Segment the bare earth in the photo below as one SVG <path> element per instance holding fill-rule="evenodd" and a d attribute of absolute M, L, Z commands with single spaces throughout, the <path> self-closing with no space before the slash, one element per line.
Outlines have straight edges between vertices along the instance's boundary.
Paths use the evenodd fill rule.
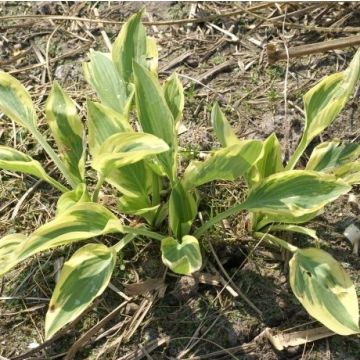
<path fill-rule="evenodd" d="M 302 95 L 323 76 L 346 68 L 356 49 L 349 48 L 277 62 L 269 66 L 266 56 L 266 43 L 273 42 L 279 47 L 290 47 L 360 34 L 360 3 L 264 3 L 208 2 L 204 3 L 166 2 L 92 2 L 0 2 L 0 68 L 16 76 L 29 90 L 40 115 L 52 81 L 56 79 L 79 105 L 85 118 L 85 97 L 95 98 L 95 94 L 84 81 L 81 66 L 90 48 L 107 51 L 102 30 L 112 42 L 121 28 L 120 24 L 106 24 L 36 16 L 51 15 L 96 19 L 96 9 L 99 19 L 123 21 L 145 4 L 147 13 L 143 20 L 154 22 L 168 20 L 167 24 L 148 25 L 147 30 L 158 41 L 160 78 L 164 79 L 174 70 L 180 75 L 186 90 L 184 121 L 186 131 L 180 136 L 181 146 L 189 152 L 189 156 L 219 146 L 210 127 L 210 109 L 215 101 L 219 102 L 239 137 L 263 139 L 273 132 L 280 138 L 284 150 L 292 151 L 297 143 L 303 126 Z M 165 269 L 161 262 L 158 244 L 142 240 L 125 250 L 125 269 L 117 267 L 112 280 L 112 285 L 77 322 L 66 329 L 53 341 L 31 353 L 30 349 L 43 342 L 45 312 L 55 283 L 56 263 L 69 257 L 76 249 L 76 245 L 44 253 L 21 264 L 0 280 L 0 359 L 61 359 L 72 354 L 74 359 L 267 359 L 313 359 L 354 360 L 360 358 L 360 339 L 357 335 L 346 337 L 336 336 L 277 352 L 261 334 L 267 327 L 275 332 L 307 329 L 317 326 L 292 294 L 288 281 L 286 259 L 278 250 L 256 243 L 246 233 L 247 215 L 240 215 L 213 229 L 203 240 L 205 267 L 199 277 L 179 277 L 169 273 L 163 278 Z M 0 172 L 0 237 L 10 232 L 30 233 L 53 217 L 58 192 L 41 182 L 18 204 L 22 196 L 38 181 L 30 176 Z M 348 271 L 360 295 L 360 262 L 342 233 L 348 223 L 359 221 L 359 210 L 344 197 L 327 208 L 325 213 L 309 225 L 318 231 L 322 247 L 333 255 Z M 344 141 L 357 141 L 360 134 L 360 118 L 359 97 L 357 92 L 335 123 L 318 139 L 311 144 L 308 152 L 321 141 L 337 138 Z M 221 182 L 202 187 L 201 212 L 218 212 L 243 198 L 244 184 L 240 181 L 236 184 Z M 46 165 L 46 155 L 27 132 L 0 116 L 0 144 L 6 144 L 28 153 Z M 175 19 L 187 19 L 194 11 L 199 18 L 221 13 L 228 14 L 222 18 L 199 22 L 177 23 Z M 246 295 L 253 307 L 220 283 L 227 276 L 232 277 L 232 291 Z M 78 343 L 79 338 L 111 313 L 111 317 Z M 112 313 L 124 300 L 122 292 L 131 297 L 126 306 Z M 304 246 L 311 241 L 298 236 L 291 242 Z M 50 134 L 41 115 L 40 128 L 43 133 Z M 357 32 L 348 33 L 346 27 L 359 27 Z M 352 193 L 359 199 L 360 194 L 358 186 Z M 110 243 L 117 239 L 109 237 L 106 241 Z M 144 285 L 130 286 L 145 281 Z"/>

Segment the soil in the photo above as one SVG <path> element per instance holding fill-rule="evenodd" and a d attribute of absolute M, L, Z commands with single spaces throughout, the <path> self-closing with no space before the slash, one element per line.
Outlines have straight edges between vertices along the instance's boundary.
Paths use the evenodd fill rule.
<path fill-rule="evenodd" d="M 84 315 L 43 348 L 31 350 L 43 342 L 44 322 L 48 302 L 55 283 L 55 263 L 68 259 L 78 246 L 72 246 L 43 253 L 24 262 L 0 279 L 0 359 L 64 359 L 69 350 L 82 335 L 115 309 L 124 300 L 118 291 L 127 292 L 127 284 L 148 281 L 135 291 L 131 301 L 78 347 L 74 359 L 140 359 L 134 351 L 149 359 L 360 359 L 360 337 L 355 335 L 346 337 L 336 336 L 277 352 L 265 337 L 257 337 L 268 327 L 274 332 L 297 330 L 317 326 L 292 294 L 288 280 L 286 255 L 262 244 L 255 249 L 256 242 L 246 232 L 247 215 L 239 215 L 210 231 L 203 241 L 205 265 L 202 272 L 216 279 L 225 270 L 237 288 L 254 304 L 253 308 L 240 297 L 235 297 L 218 282 L 206 281 L 196 277 L 179 277 L 166 272 L 161 262 L 158 244 L 140 241 L 125 250 L 123 267 L 117 266 L 111 285 Z M 146 26 L 148 33 L 156 38 L 159 48 L 160 79 L 164 80 L 173 70 L 179 74 L 185 87 L 186 99 L 183 123 L 187 129 L 180 137 L 180 143 L 190 158 L 219 145 L 211 129 L 210 112 L 213 102 L 218 101 L 239 137 L 264 139 L 274 131 L 281 142 L 283 150 L 293 151 L 301 135 L 303 124 L 302 95 L 323 76 L 346 68 L 355 51 L 352 47 L 299 58 L 268 65 L 265 44 L 272 42 L 281 48 L 285 42 L 289 47 L 347 36 L 346 27 L 360 27 L 360 3 L 341 3 L 273 3 L 242 14 L 204 22 Z M 251 3 L 219 2 L 194 3 L 182 2 L 0 2 L 0 68 L 16 76 L 29 90 L 38 111 L 40 130 L 51 139 L 43 117 L 44 104 L 52 80 L 58 80 L 78 105 L 85 118 L 85 98 L 96 96 L 83 79 L 81 66 L 90 48 L 107 52 L 101 30 L 113 41 L 121 28 L 121 24 L 104 24 L 103 29 L 96 23 L 35 17 L 39 15 L 58 15 L 95 19 L 95 7 L 101 19 L 123 21 L 145 4 L 148 21 L 187 19 L 192 9 L 200 17 L 221 13 L 232 13 L 241 6 L 250 7 Z M 0 176 L 0 236 L 13 232 L 30 233 L 54 216 L 57 192 L 32 177 L 1 171 Z M 359 220 L 358 208 L 348 203 L 348 197 L 343 197 L 329 206 L 324 213 L 308 225 L 319 233 L 321 247 L 333 255 L 346 268 L 360 296 L 360 260 L 342 234 L 347 224 Z M 358 140 L 360 120 L 359 98 L 357 92 L 334 124 L 312 143 L 307 153 L 319 142 L 336 138 L 348 142 Z M 244 198 L 244 184 L 219 182 L 202 187 L 200 210 L 205 214 L 211 210 L 215 213 Z M 0 116 L 0 142 L 26 152 L 46 165 L 46 156 L 27 132 Z M 209 79 L 202 75 L 231 59 L 233 64 Z M 171 69 L 163 70 L 172 61 L 189 51 L 190 55 Z M 304 247 L 312 243 L 304 237 L 292 237 L 291 242 Z M 271 21 L 277 17 L 282 21 L 286 14 L 286 23 L 303 25 L 301 29 Z M 144 353 L 140 349 L 161 339 L 165 341 Z M 315 31 L 313 26 L 329 29 L 333 27 L 345 29 L 337 32 Z M 236 40 L 216 29 L 213 25 L 232 32 Z M 359 200 L 360 188 L 355 186 L 352 192 Z M 16 207 L 23 195 L 33 186 L 20 206 Z M 115 239 L 110 237 L 103 240 L 111 243 Z M 266 22 L 255 15 L 271 19 Z M 20 15 L 30 15 L 26 18 L 16 18 Z M 2 19 L 13 14 L 13 19 Z"/>

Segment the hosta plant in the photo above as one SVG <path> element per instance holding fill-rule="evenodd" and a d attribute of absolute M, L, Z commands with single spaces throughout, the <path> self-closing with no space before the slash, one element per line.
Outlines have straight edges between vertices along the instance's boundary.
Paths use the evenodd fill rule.
<path fill-rule="evenodd" d="M 357 300 L 353 285 L 338 263 L 327 253 L 317 248 L 299 249 L 272 234 L 281 231 L 296 231 L 315 237 L 314 232 L 297 224 L 311 220 L 330 202 L 349 191 L 351 185 L 359 180 L 358 166 L 348 166 L 358 154 L 358 147 L 351 144 L 342 145 L 336 142 L 322 144 L 315 149 L 305 170 L 292 170 L 310 141 L 332 122 L 352 92 L 359 74 L 359 52 L 347 71 L 330 76 L 321 82 L 305 96 L 306 124 L 303 139 L 287 166 L 283 167 L 279 142 L 274 134 L 264 141 L 237 139 L 219 107 L 215 105 L 212 115 L 214 129 L 223 147 L 213 151 L 205 161 L 192 161 L 181 176 L 179 169 L 181 158 L 177 133 L 182 117 L 184 98 L 182 86 L 175 73 L 161 84 L 157 72 L 157 48 L 153 38 L 146 36 L 140 12 L 129 19 L 114 42 L 111 53 L 90 52 L 88 61 L 83 64 L 85 78 L 94 89 L 100 101 L 87 100 L 86 106 L 87 114 L 85 122 L 80 119 L 75 102 L 66 94 L 59 84 L 54 83 L 45 106 L 45 117 L 58 150 L 54 151 L 38 128 L 38 119 L 29 93 L 16 79 L 0 71 L 0 109 L 8 118 L 29 131 L 43 148 L 62 176 L 53 179 L 37 161 L 28 155 L 6 146 L 0 146 L 0 168 L 10 171 L 18 171 L 33 175 L 49 183 L 61 193 L 57 203 L 55 218 L 28 235 L 10 233 L 0 239 L 0 274 L 4 274 L 22 261 L 39 252 L 81 241 L 97 238 L 98 242 L 90 242 L 76 250 L 64 265 L 52 295 L 45 321 L 46 338 L 51 338 L 57 331 L 80 315 L 107 286 L 123 248 L 138 236 L 159 241 L 163 263 L 176 273 L 187 274 L 200 270 L 202 262 L 199 240 L 210 226 L 230 215 L 246 209 L 252 213 L 252 234 L 284 247 L 294 253 L 290 266 L 290 280 L 294 293 L 311 315 L 339 334 L 350 334 L 358 331 L 358 317 Z M 217 215 L 199 228 L 194 225 L 199 199 L 196 188 L 214 180 L 234 180 L 240 177 L 246 178 L 250 191 L 245 202 Z M 118 196 L 117 209 L 106 207 L 101 201 L 104 187 Z M 119 234 L 119 241 L 111 246 L 104 245 L 101 236 L 111 233 Z M 126 223 L 114 214 L 118 212 L 137 218 L 137 226 Z"/>
<path fill-rule="evenodd" d="M 30 95 L 18 81 L 8 74 L 0 71 L 0 109 L 8 118 L 29 131 L 43 148 L 63 176 L 56 179 L 50 176 L 38 161 L 26 154 L 6 146 L 0 145 L 0 169 L 25 173 L 38 177 L 55 187 L 61 194 L 57 202 L 55 218 L 28 235 L 10 233 L 0 239 L 0 274 L 4 274 L 22 261 L 39 252 L 97 237 L 100 242 L 87 244 L 79 248 L 64 265 L 52 295 L 45 321 L 45 337 L 50 338 L 60 329 L 81 314 L 107 287 L 116 263 L 122 260 L 120 254 L 124 246 L 139 236 L 160 241 L 162 262 L 177 274 L 189 274 L 199 270 L 203 263 L 198 239 L 192 234 L 192 225 L 197 214 L 198 198 L 196 187 L 217 179 L 233 180 L 249 171 L 262 151 L 262 142 L 257 140 L 243 140 L 228 148 L 215 151 L 209 159 L 188 169 L 184 178 L 179 177 L 179 166 L 181 159 L 177 133 L 182 116 L 184 101 L 183 87 L 175 73 L 161 84 L 157 74 L 157 49 L 154 40 L 146 35 L 140 12 L 129 19 L 114 42 L 111 53 L 90 51 L 89 60 L 83 64 L 85 78 L 94 89 L 101 103 L 87 99 L 86 107 L 87 113 L 85 124 L 79 117 L 76 104 L 64 91 L 58 83 L 54 83 L 45 105 L 45 117 L 58 151 L 55 151 L 38 128 L 38 119 Z M 117 209 L 110 209 L 101 203 L 104 186 L 118 196 Z M 110 247 L 102 243 L 99 237 L 111 233 L 119 233 L 119 241 Z M 141 219 L 136 227 L 127 224 L 113 213 L 118 212 Z"/>
<path fill-rule="evenodd" d="M 245 201 L 219 214 L 195 231 L 195 235 L 198 239 L 214 224 L 227 217 L 248 209 L 251 216 L 251 229 L 253 236 L 284 248 L 293 254 L 289 264 L 290 285 L 296 297 L 310 314 L 334 332 L 343 335 L 359 333 L 359 314 L 358 301 L 354 285 L 339 263 L 329 254 L 318 247 L 299 248 L 280 238 L 279 233 L 290 232 L 304 234 L 317 241 L 316 231 L 301 225 L 308 222 L 324 211 L 325 205 L 349 191 L 352 185 L 360 183 L 360 145 L 355 143 L 341 143 L 337 140 L 321 143 L 314 148 L 303 169 L 294 169 L 311 141 L 330 125 L 342 109 L 353 92 L 360 75 L 360 50 L 358 50 L 349 66 L 345 71 L 333 74 L 324 78 L 304 95 L 305 124 L 302 136 L 298 146 L 284 167 L 280 144 L 275 134 L 271 134 L 264 142 L 262 152 L 256 163 L 245 176 L 249 191 Z M 233 132 L 230 125 L 216 103 L 212 111 L 212 122 L 217 136 L 224 149 L 229 148 L 240 141 Z"/>

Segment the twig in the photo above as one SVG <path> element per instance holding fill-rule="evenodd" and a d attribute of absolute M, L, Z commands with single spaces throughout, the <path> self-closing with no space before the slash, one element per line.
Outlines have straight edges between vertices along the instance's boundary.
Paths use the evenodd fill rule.
<path fill-rule="evenodd" d="M 327 27 L 321 27 L 308 25 L 304 25 L 293 23 L 287 23 L 289 22 L 284 23 L 281 21 L 275 20 L 259 15 L 255 13 L 249 8 L 244 8 L 241 6 L 239 6 L 244 12 L 260 20 L 264 21 L 264 24 L 269 24 L 269 23 L 280 26 L 283 26 L 283 24 L 287 27 L 302 30 L 313 31 L 325 33 L 356 33 L 360 32 L 360 27 L 339 27 L 335 28 Z"/>
<path fill-rule="evenodd" d="M 208 82 L 218 74 L 224 72 L 228 72 L 232 70 L 237 66 L 236 62 L 232 59 L 225 61 L 225 62 L 214 67 L 202 74 L 197 78 L 196 84 L 205 84 Z"/>
<path fill-rule="evenodd" d="M 347 37 L 328 41 L 309 44 L 288 48 L 288 52 L 289 58 L 299 57 L 301 56 L 323 52 L 336 49 L 340 49 L 353 46 L 360 45 L 360 34 L 355 36 Z M 267 44 L 267 52 L 268 60 L 270 64 L 275 62 L 278 60 L 287 58 L 286 50 L 277 50 L 275 44 Z"/>
<path fill-rule="evenodd" d="M 49 15 L 10 15 L 0 17 L 0 24 L 4 21 L 11 20 L 32 19 L 37 21 L 46 19 L 59 20 L 81 21 L 90 23 L 117 24 L 122 25 L 125 21 L 120 21 L 100 19 L 96 19 L 84 18 L 73 16 Z M 233 16 L 242 14 L 245 10 L 241 9 L 240 10 L 217 14 L 211 15 L 201 18 L 197 18 L 159 21 L 143 22 L 144 25 L 149 26 L 157 25 L 161 26 L 168 25 L 180 25 L 190 23 L 200 23 Z M 253 11 L 262 9 L 274 5 L 270 2 L 271 3 L 265 2 L 267 3 L 262 3 L 249 7 L 246 11 Z"/>
<path fill-rule="evenodd" d="M 50 64 L 65 58 L 71 57 L 76 55 L 87 49 L 92 45 L 90 44 L 85 44 L 85 45 L 76 49 L 72 50 L 69 51 L 63 54 L 49 60 Z M 15 69 L 8 72 L 10 74 L 14 74 L 18 73 L 39 67 L 46 66 L 46 62 L 42 62 L 44 63 L 40 63 L 32 65 L 27 66 L 19 69 Z"/>
<path fill-rule="evenodd" d="M 164 336 L 166 337 L 156 339 L 150 342 L 145 346 L 143 346 L 139 349 L 137 349 L 130 353 L 117 359 L 118 360 L 139 360 L 145 356 L 145 350 L 148 354 L 149 353 L 153 351 L 157 348 L 169 342 L 170 338 L 169 336 Z"/>
<path fill-rule="evenodd" d="M 58 25 L 53 31 L 50 35 L 47 41 L 46 45 L 45 58 L 46 58 L 45 63 L 48 75 L 48 80 L 49 78 L 50 83 L 52 83 L 52 77 L 50 69 L 49 53 L 51 40 L 55 34 L 59 29 L 62 25 Z"/>
<path fill-rule="evenodd" d="M 234 42 L 238 42 L 239 40 L 239 38 L 230 31 L 228 30 L 223 29 L 220 27 L 212 23 L 208 22 L 205 24 L 209 27 L 211 27 L 223 33 L 227 36 L 229 37 L 230 41 Z"/>
<path fill-rule="evenodd" d="M 217 351 L 203 355 L 195 356 L 191 357 L 191 360 L 198 360 L 209 359 L 213 360 L 218 357 L 220 356 L 224 356 L 233 355 L 242 352 L 248 353 L 254 351 L 258 346 L 257 342 L 263 339 L 266 335 L 265 329 L 250 342 L 235 347 L 229 348 L 223 350 Z"/>
<path fill-rule="evenodd" d="M 269 20 L 273 21 L 274 20 L 285 20 L 285 18 L 290 18 L 296 16 L 300 16 L 306 14 L 311 11 L 320 7 L 324 7 L 324 3 L 322 2 L 317 4 L 309 6 L 305 8 L 294 11 L 293 12 L 282 15 L 280 15 L 276 17 L 269 18 Z M 333 4 L 328 4 L 329 7 L 333 6 Z"/>
<path fill-rule="evenodd" d="M 13 220 L 15 219 L 17 215 L 19 210 L 23 203 L 30 194 L 44 181 L 43 179 L 39 179 L 35 184 L 26 191 L 17 203 L 13 210 L 12 215 L 10 219 Z"/>
<path fill-rule="evenodd" d="M 193 51 L 189 50 L 172 60 L 167 64 L 162 67 L 161 67 L 159 71 L 162 72 L 167 71 L 177 66 L 193 54 Z"/>
<path fill-rule="evenodd" d="M 25 192 L 16 205 L 12 213 L 11 220 L 14 220 L 16 217 L 20 208 L 27 197 L 44 181 L 43 179 L 39 179 L 36 183 Z M 48 174 L 50 177 L 55 172 L 56 168 L 53 168 Z"/>
<path fill-rule="evenodd" d="M 108 37 L 105 31 L 104 30 L 103 24 L 101 21 L 99 24 L 100 31 L 104 41 L 107 47 L 110 52 L 112 51 L 112 46 L 111 42 Z M 99 14 L 98 9 L 94 7 L 93 10 L 94 14 L 96 18 L 99 18 Z"/>
<path fill-rule="evenodd" d="M 65 356 L 64 360 L 68 360 L 73 359 L 78 350 L 95 334 L 109 321 L 128 303 L 128 301 L 124 301 L 117 307 L 112 311 L 105 317 L 89 330 L 73 344 L 67 353 L 66 358 Z"/>
<path fill-rule="evenodd" d="M 240 297 L 258 314 L 262 317 L 262 313 L 238 287 L 234 283 L 232 279 L 229 275 L 224 268 L 215 251 L 210 241 L 208 243 L 211 251 L 219 267 L 229 283 L 230 283 Z"/>
<path fill-rule="evenodd" d="M 32 50 L 32 46 L 30 46 L 22 51 L 18 54 L 6 60 L 0 61 L 0 67 L 5 66 L 11 64 L 24 57 Z"/>

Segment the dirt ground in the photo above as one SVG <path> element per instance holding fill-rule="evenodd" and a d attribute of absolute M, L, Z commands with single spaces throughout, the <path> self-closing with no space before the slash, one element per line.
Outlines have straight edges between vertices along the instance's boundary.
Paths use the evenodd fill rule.
<path fill-rule="evenodd" d="M 159 66 L 161 80 L 175 70 L 180 76 L 186 90 L 184 121 L 187 130 L 180 137 L 181 146 L 191 154 L 218 146 L 210 126 L 210 112 L 213 102 L 218 101 L 239 137 L 263 139 L 275 131 L 285 150 L 292 151 L 298 141 L 303 124 L 302 95 L 323 76 L 346 68 L 356 49 L 348 48 L 268 64 L 265 45 L 271 42 L 280 47 L 290 47 L 360 34 L 360 3 L 262 3 L 210 2 L 203 3 L 177 2 L 0 2 L 0 68 L 16 76 L 29 90 L 39 113 L 41 132 L 49 134 L 43 116 L 44 103 L 52 82 L 56 78 L 78 105 L 85 118 L 85 97 L 96 97 L 84 80 L 81 66 L 90 48 L 107 52 L 103 31 L 112 42 L 121 28 L 121 23 L 142 6 L 146 5 L 147 32 L 156 38 L 159 48 Z M 260 336 L 267 327 L 274 332 L 302 330 L 317 326 L 292 294 L 288 281 L 286 259 L 279 251 L 257 243 L 246 232 L 247 215 L 239 215 L 210 231 L 203 241 L 205 266 L 200 277 L 181 277 L 166 272 L 161 262 L 158 244 L 141 240 L 125 251 L 125 268 L 116 267 L 111 286 L 79 320 L 43 346 L 44 320 L 48 302 L 55 283 L 56 264 L 69 257 L 77 246 L 57 249 L 31 258 L 0 279 L 0 359 L 62 359 L 66 356 L 81 359 L 272 359 L 360 359 L 360 339 L 357 335 L 346 337 L 336 336 L 281 351 L 275 351 L 266 337 Z M 58 192 L 31 177 L 2 171 L 0 175 L 0 236 L 13 232 L 30 233 L 53 216 Z M 322 247 L 339 260 L 349 273 L 360 295 L 360 262 L 342 233 L 347 224 L 359 220 L 359 210 L 344 197 L 327 208 L 326 212 L 308 226 L 318 231 Z M 356 141 L 360 134 L 360 118 L 359 97 L 357 92 L 335 123 L 311 145 L 309 151 L 319 142 L 335 138 L 345 141 Z M 218 212 L 243 198 L 243 183 L 233 185 L 222 181 L 201 188 L 203 199 L 199 209 L 203 212 Z M 27 132 L 0 116 L 0 144 L 12 145 L 46 164 L 46 155 Z M 203 19 L 221 13 L 227 16 L 195 22 L 176 22 L 190 16 Z M 291 241 L 305 247 L 311 241 L 300 237 Z M 102 24 L 86 21 L 97 18 L 115 22 Z M 221 284 L 228 274 L 232 279 L 230 288 Z M 131 296 L 124 307 L 117 309 L 127 296 Z M 359 186 L 351 192 L 359 198 Z M 145 282 L 141 287 L 130 284 Z M 250 300 L 248 304 L 239 293 Z"/>

